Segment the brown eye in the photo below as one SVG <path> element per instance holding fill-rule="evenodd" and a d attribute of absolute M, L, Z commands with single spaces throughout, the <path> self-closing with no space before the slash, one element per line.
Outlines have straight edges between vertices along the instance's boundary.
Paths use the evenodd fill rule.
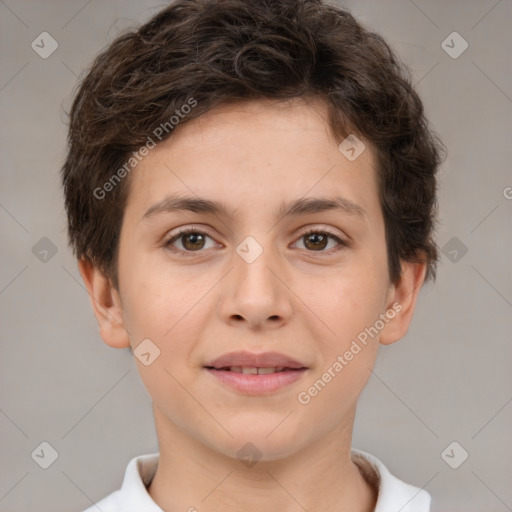
<path fill-rule="evenodd" d="M 205 247 L 207 239 L 212 240 L 210 236 L 200 231 L 189 229 L 190 230 L 185 230 L 175 235 L 165 243 L 165 247 L 169 248 L 174 252 L 197 252 L 209 247 Z M 181 245 L 181 247 L 175 245 L 178 241 Z"/>
<path fill-rule="evenodd" d="M 304 235 L 304 239 L 306 240 L 305 245 L 308 249 L 317 250 L 324 250 L 327 245 L 329 236 L 321 233 L 312 233 L 310 234 Z"/>
<path fill-rule="evenodd" d="M 312 229 L 307 232 L 302 234 L 299 240 L 303 242 L 304 246 L 308 252 L 315 252 L 328 254 L 349 246 L 349 243 L 344 241 L 339 237 L 329 232 L 316 229 Z M 338 245 L 326 250 L 330 240 L 335 241 Z"/>
<path fill-rule="evenodd" d="M 184 240 L 183 246 L 188 250 L 195 250 L 203 248 L 205 241 L 203 234 L 195 233 L 189 233 L 187 234 L 181 235 L 182 240 Z"/>

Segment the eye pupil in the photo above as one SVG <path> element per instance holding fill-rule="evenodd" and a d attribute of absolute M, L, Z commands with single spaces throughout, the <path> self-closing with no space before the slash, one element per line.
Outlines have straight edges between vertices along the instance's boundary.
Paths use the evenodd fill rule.
<path fill-rule="evenodd" d="M 308 235 L 306 235 L 306 242 L 305 244 L 309 249 L 308 244 L 310 240 L 313 240 L 313 249 L 323 249 L 326 247 L 327 243 L 328 237 L 320 233 L 312 233 Z M 320 244 L 321 245 L 316 245 L 316 244 Z"/>

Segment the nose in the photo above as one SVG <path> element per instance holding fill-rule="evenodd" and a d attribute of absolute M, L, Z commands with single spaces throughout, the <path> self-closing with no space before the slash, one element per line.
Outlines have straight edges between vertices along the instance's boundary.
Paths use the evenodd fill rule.
<path fill-rule="evenodd" d="M 288 322 L 292 313 L 291 297 L 293 294 L 287 286 L 287 276 L 279 262 L 278 258 L 272 250 L 265 248 L 261 254 L 252 262 L 247 261 L 237 253 L 233 252 L 233 269 L 228 275 L 223 284 L 220 312 L 224 321 L 232 325 L 241 326 L 245 325 L 250 330 L 277 329 Z"/>

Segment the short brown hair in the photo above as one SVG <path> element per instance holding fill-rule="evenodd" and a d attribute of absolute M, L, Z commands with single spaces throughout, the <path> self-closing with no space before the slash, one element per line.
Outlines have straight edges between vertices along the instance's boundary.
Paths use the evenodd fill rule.
<path fill-rule="evenodd" d="M 129 187 L 129 176 L 109 188 L 108 200 L 102 200 L 96 191 L 109 181 L 144 144 L 159 126 L 164 126 L 192 97 L 197 104 L 180 122 L 180 126 L 219 105 L 235 101 L 305 97 L 320 98 L 327 103 L 330 129 L 340 141 L 352 132 L 371 142 L 376 151 L 379 194 L 385 226 L 390 281 L 396 282 L 401 274 L 400 260 L 427 262 L 427 279 L 435 277 L 438 254 L 433 235 L 437 205 L 435 176 L 445 147 L 428 125 L 421 100 L 413 88 L 409 71 L 379 34 L 364 29 L 348 11 L 318 0 L 177 0 L 136 30 L 118 37 L 97 57 L 80 85 L 70 112 L 67 158 L 62 170 L 70 242 L 77 258 L 87 257 L 117 284 L 117 256 L 120 230 Z M 173 132 L 169 129 L 161 139 L 166 140 Z"/>

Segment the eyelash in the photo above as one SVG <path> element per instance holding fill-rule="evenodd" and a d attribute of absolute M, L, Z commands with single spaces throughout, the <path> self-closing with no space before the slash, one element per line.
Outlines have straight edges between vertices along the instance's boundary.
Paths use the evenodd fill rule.
<path fill-rule="evenodd" d="M 196 228 L 186 228 L 173 235 L 170 239 L 165 242 L 164 246 L 172 252 L 176 254 L 185 256 L 189 254 L 199 253 L 204 251 L 204 248 L 197 251 L 188 251 L 174 248 L 172 245 L 175 241 L 179 240 L 182 236 L 190 234 L 198 234 L 205 235 L 213 240 L 213 238 L 205 232 Z M 350 247 L 350 244 L 333 233 L 326 230 L 322 230 L 313 228 L 309 228 L 308 230 L 300 235 L 297 240 L 299 240 L 311 234 L 315 234 L 326 235 L 330 238 L 336 241 L 339 245 L 335 248 L 328 251 L 323 250 L 319 251 L 308 251 L 306 248 L 306 251 L 311 253 L 326 254 L 328 255 L 348 247 Z"/>

